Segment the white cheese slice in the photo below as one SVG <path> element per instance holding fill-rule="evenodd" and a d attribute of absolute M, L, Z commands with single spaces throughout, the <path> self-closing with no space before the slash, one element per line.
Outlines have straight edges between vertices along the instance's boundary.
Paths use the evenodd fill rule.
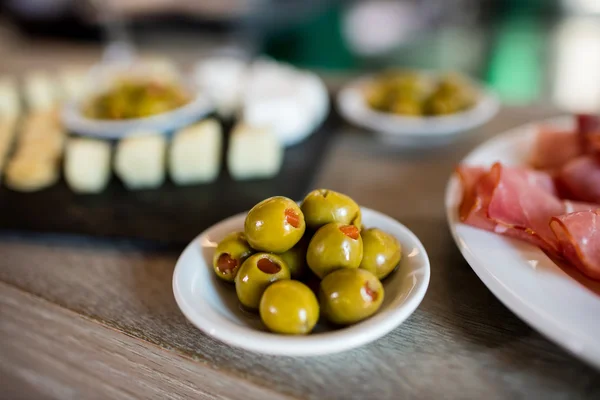
<path fill-rule="evenodd" d="M 246 125 L 238 125 L 231 134 L 227 157 L 227 163 L 230 174 L 235 180 L 260 179 L 264 179 L 273 177 L 277 175 L 281 168 L 283 160 L 283 149 L 276 136 L 268 129 L 250 127 Z"/>
<path fill-rule="evenodd" d="M 170 148 L 169 159 L 169 170 L 171 178 L 177 185 L 185 185 L 210 182 L 215 180 L 218 176 L 221 164 L 222 132 L 220 124 L 215 119 L 210 119 L 198 123 L 183 129 L 175 134 Z"/>
<path fill-rule="evenodd" d="M 4 120 L 11 120 L 13 121 L 17 119 L 21 112 L 21 101 L 17 84 L 15 80 L 9 77 L 0 78 L 0 118 Z"/>
<path fill-rule="evenodd" d="M 95 139 L 83 138 L 73 138 L 68 140 L 65 153 L 64 170 L 65 178 L 68 185 L 74 192 L 83 193 L 100 193 L 107 185 L 111 175 L 111 146 L 109 142 Z"/>
<path fill-rule="evenodd" d="M 135 132 L 134 135 L 123 139 L 118 143 L 114 163 L 114 169 L 116 174 L 123 182 L 127 188 L 134 189 L 157 188 L 164 182 L 165 174 L 166 141 L 163 135 L 151 132 Z"/>

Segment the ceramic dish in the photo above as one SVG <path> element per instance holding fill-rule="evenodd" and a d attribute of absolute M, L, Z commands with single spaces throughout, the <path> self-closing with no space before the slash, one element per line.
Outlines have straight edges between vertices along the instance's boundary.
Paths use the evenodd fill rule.
<path fill-rule="evenodd" d="M 339 352 L 360 346 L 375 340 L 388 333 L 399 325 L 415 311 L 426 293 L 430 276 L 430 266 L 426 251 L 416 236 L 402 224 L 387 216 L 362 207 L 364 225 L 378 227 L 396 236 L 403 248 L 403 258 L 397 271 L 384 281 L 385 297 L 382 307 L 373 317 L 350 327 L 330 331 L 325 325 L 319 324 L 312 334 L 305 336 L 288 336 L 270 333 L 265 330 L 258 316 L 241 310 L 233 287 L 218 280 L 212 269 L 212 258 L 217 242 L 230 232 L 242 230 L 246 213 L 234 216 L 215 225 L 204 232 L 188 245 L 177 262 L 173 277 L 173 290 L 177 304 L 189 321 L 205 333 L 225 343 L 252 351 L 274 355 L 307 356 Z"/>
<path fill-rule="evenodd" d="M 600 329 L 600 282 L 595 282 L 585 277 L 572 268 L 558 266 L 539 249 L 529 244 L 465 225 L 459 222 L 457 210 L 461 195 L 459 179 L 452 176 L 447 188 L 445 201 L 448 221 L 453 236 L 461 252 L 474 271 L 495 296 L 518 316 L 540 332 L 578 357 L 600 368 L 600 341 L 597 336 Z M 476 165 L 489 165 L 496 161 L 511 165 L 524 164 L 539 123 L 554 127 L 558 130 L 572 130 L 572 117 L 565 117 L 520 127 L 500 135 L 482 145 L 465 158 L 464 163 Z"/>
<path fill-rule="evenodd" d="M 188 103 L 183 106 L 168 112 L 155 115 L 149 117 L 115 121 L 92 119 L 83 115 L 79 105 L 75 103 L 71 103 L 66 105 L 63 111 L 63 120 L 66 127 L 69 131 L 80 135 L 108 139 L 120 139 L 130 135 L 138 131 L 155 131 L 163 133 L 174 131 L 189 125 L 199 120 L 213 111 L 214 108 L 207 98 L 201 95 L 197 95 Z"/>
<path fill-rule="evenodd" d="M 138 63 L 128 63 L 100 64 L 90 69 L 85 80 L 84 97 L 83 101 L 75 101 L 68 103 L 64 106 L 62 115 L 64 124 L 69 131 L 85 136 L 89 136 L 107 139 L 120 139 L 140 131 L 151 131 L 163 133 L 171 132 L 192 124 L 215 110 L 208 96 L 197 90 L 194 85 L 188 82 L 173 65 L 168 64 L 164 66 L 140 62 Z M 120 120 L 107 120 L 88 118 L 82 111 L 82 105 L 85 101 L 110 88 L 115 80 L 130 77 L 158 77 L 162 80 L 174 81 L 186 88 L 188 92 L 192 94 L 190 101 L 182 106 L 166 112 L 146 117 Z"/>
<path fill-rule="evenodd" d="M 462 134 L 482 125 L 495 116 L 499 109 L 499 102 L 495 95 L 475 81 L 470 81 L 477 94 L 478 100 L 474 107 L 462 112 L 445 116 L 427 117 L 418 117 L 395 115 L 372 110 L 365 101 L 364 89 L 375 79 L 371 76 L 351 82 L 338 93 L 337 100 L 337 107 L 342 116 L 351 123 L 375 132 L 379 138 L 387 142 L 409 146 L 423 146 L 447 144 Z"/>

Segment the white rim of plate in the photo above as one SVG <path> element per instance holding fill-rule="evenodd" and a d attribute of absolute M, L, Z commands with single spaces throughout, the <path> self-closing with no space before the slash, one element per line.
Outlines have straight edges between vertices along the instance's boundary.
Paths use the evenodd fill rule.
<path fill-rule="evenodd" d="M 223 328 L 218 335 L 206 328 L 213 323 L 201 313 L 181 295 L 181 290 L 177 279 L 178 271 L 181 267 L 181 261 L 189 252 L 194 251 L 193 247 L 210 228 L 199 235 L 189 244 L 178 259 L 173 275 L 173 290 L 176 302 L 183 313 L 191 323 L 206 334 L 232 346 L 264 354 L 294 356 L 313 356 L 340 352 L 364 345 L 380 338 L 393 330 L 408 318 L 418 307 L 422 301 L 428 289 L 430 278 L 430 263 L 428 255 L 424 247 L 416 235 L 401 223 L 386 215 L 361 206 L 362 211 L 371 212 L 399 226 L 415 244 L 424 259 L 424 282 L 414 292 L 410 292 L 405 300 L 399 304 L 394 303 L 393 307 L 377 314 L 370 318 L 356 325 L 332 331 L 305 336 L 287 336 L 260 331 L 238 325 L 224 318 L 220 318 Z M 217 224 L 224 224 L 229 223 L 248 213 L 244 212 L 228 218 Z M 265 349 L 264 343 L 270 344 Z"/>

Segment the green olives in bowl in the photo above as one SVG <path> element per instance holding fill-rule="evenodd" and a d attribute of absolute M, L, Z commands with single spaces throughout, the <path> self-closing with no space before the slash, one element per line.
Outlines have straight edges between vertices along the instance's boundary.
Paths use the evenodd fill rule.
<path fill-rule="evenodd" d="M 301 240 L 306 228 L 304 216 L 298 205 L 292 200 L 286 197 L 276 196 L 265 200 L 257 204 L 250 210 L 245 220 L 244 226 L 244 230 L 247 240 L 251 247 L 259 251 L 278 253 L 283 253 L 289 250 Z"/>
<path fill-rule="evenodd" d="M 288 267 L 284 261 L 277 255 L 266 253 L 258 253 L 251 256 L 243 263 L 236 276 L 235 281 L 235 285 L 237 296 L 240 302 L 246 309 L 253 310 L 258 309 L 262 295 L 266 288 L 273 282 L 280 280 L 290 279 L 290 272 Z"/>
<path fill-rule="evenodd" d="M 228 235 L 218 244 L 213 257 L 213 268 L 217 276 L 225 281 L 233 282 L 238 271 L 242 264 L 254 251 L 247 242 L 243 232 L 235 232 Z"/>
<path fill-rule="evenodd" d="M 363 257 L 359 268 L 367 270 L 374 274 L 380 280 L 388 276 L 396 267 L 400 263 L 402 253 L 400 244 L 396 238 L 380 229 L 376 228 L 362 230 L 361 235 L 363 242 Z"/>
<path fill-rule="evenodd" d="M 370 272 L 362 269 L 341 269 L 333 272 L 325 277 L 320 284 L 319 298 L 322 312 L 327 319 L 334 324 L 343 325 L 348 325 L 357 323 L 375 314 L 382 304 L 384 297 L 384 290 L 383 286 L 376 276 Z"/>
<path fill-rule="evenodd" d="M 311 332 L 315 326 L 319 318 L 319 304 L 315 295 L 308 286 L 298 281 L 292 280 L 281 280 L 270 285 L 264 292 L 261 299 L 259 308 L 261 320 L 270 331 L 283 334 L 307 334 Z"/>
<path fill-rule="evenodd" d="M 290 250 L 278 254 L 256 250 L 249 242 L 244 244 L 245 233 L 241 233 L 247 214 L 242 214 L 226 219 L 205 231 L 185 249 L 177 263 L 173 276 L 173 291 L 176 301 L 184 315 L 197 327 L 213 337 L 226 343 L 260 353 L 296 356 L 318 355 L 347 350 L 370 342 L 386 334 L 403 322 L 417 307 L 423 298 L 429 281 L 430 269 L 426 251 L 415 235 L 394 219 L 363 207 L 361 213 L 364 223 L 377 228 L 359 230 L 355 225 L 332 222 L 323 226 L 316 232 L 306 229 L 301 241 L 309 241 L 306 256 L 311 265 L 301 275 L 294 275 L 289 264 L 301 265 L 304 244 L 299 241 Z M 220 259 L 226 268 L 230 260 L 220 254 L 236 255 L 238 245 L 253 252 L 238 268 L 234 285 L 215 284 L 216 279 L 212 275 L 228 268 L 214 269 L 213 262 Z M 332 250 L 340 247 L 354 254 L 353 264 L 340 267 Z M 396 253 L 383 251 L 392 243 L 397 240 L 400 252 L 406 252 L 411 257 L 401 257 L 401 266 L 395 270 Z M 332 263 L 326 268 L 316 268 L 310 254 Z M 369 261 L 369 257 L 385 257 L 385 267 Z M 362 255 L 356 256 L 358 240 L 362 238 Z M 383 284 L 376 276 L 388 274 Z M 225 238 L 216 247 L 215 238 Z M 373 269 L 372 265 L 376 265 L 374 274 L 363 268 Z M 336 240 L 340 240 L 343 244 L 336 247 Z M 320 243 L 323 251 L 315 251 Z M 336 334 L 320 334 L 334 330 Z M 359 324 L 350 329 L 344 328 L 353 324 Z"/>
<path fill-rule="evenodd" d="M 361 213 L 360 208 L 356 202 L 348 196 L 331 190 L 323 189 L 319 189 L 311 192 L 306 196 L 302 203 L 301 208 L 305 218 L 306 224 L 309 229 L 316 230 L 329 223 L 335 222 L 347 225 L 353 225 L 361 229 Z"/>
<path fill-rule="evenodd" d="M 352 225 L 346 225 L 339 223 L 329 223 L 318 230 L 312 238 L 309 244 L 307 252 L 307 262 L 309 267 L 315 275 L 322 279 L 329 273 L 337 269 L 344 268 L 358 268 L 362 260 L 363 254 L 363 244 L 360 232 L 356 226 Z"/>

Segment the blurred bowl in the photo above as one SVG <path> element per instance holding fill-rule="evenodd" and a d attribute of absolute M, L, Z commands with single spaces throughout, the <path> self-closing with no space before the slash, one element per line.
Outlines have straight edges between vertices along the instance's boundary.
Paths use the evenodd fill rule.
<path fill-rule="evenodd" d="M 182 78 L 174 65 L 145 64 L 136 64 L 99 65 L 91 69 L 86 79 L 85 94 L 81 100 L 68 103 L 64 106 L 62 114 L 63 122 L 67 130 L 85 136 L 89 136 L 106 139 L 120 139 L 140 131 L 149 131 L 165 133 L 180 129 L 193 123 L 214 111 L 214 106 L 208 96 L 198 91 L 196 87 Z M 169 111 L 146 117 L 117 120 L 98 119 L 86 117 L 83 112 L 84 103 L 105 90 L 116 80 L 126 76 L 143 77 L 153 76 L 160 77 L 161 80 L 175 82 L 185 88 L 191 97 L 190 101 L 182 106 Z"/>
<path fill-rule="evenodd" d="M 337 107 L 341 115 L 352 124 L 365 128 L 377 134 L 379 138 L 388 143 L 398 145 L 415 147 L 440 145 L 449 143 L 464 134 L 486 123 L 497 114 L 500 104 L 496 96 L 481 84 L 473 80 L 468 80 L 476 94 L 478 100 L 474 106 L 465 111 L 449 115 L 428 117 L 401 116 L 377 111 L 368 106 L 364 95 L 366 87 L 373 82 L 375 76 L 368 76 L 351 82 L 338 93 L 337 100 Z"/>

